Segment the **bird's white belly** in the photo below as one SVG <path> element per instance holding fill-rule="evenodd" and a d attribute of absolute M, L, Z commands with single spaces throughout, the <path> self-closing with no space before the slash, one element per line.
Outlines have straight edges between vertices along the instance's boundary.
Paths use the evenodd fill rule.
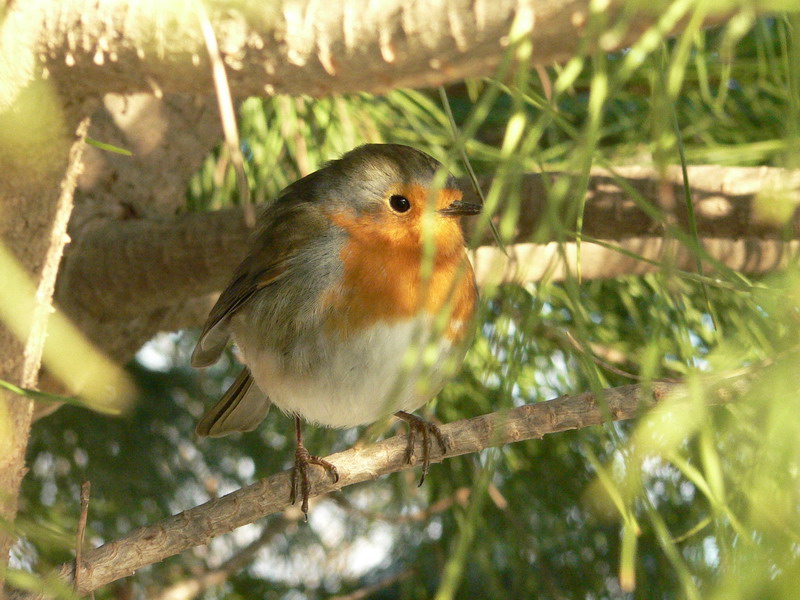
<path fill-rule="evenodd" d="M 294 349 L 295 364 L 305 364 L 301 373 L 295 370 L 292 363 L 270 349 L 260 348 L 249 354 L 244 347 L 245 359 L 257 384 L 273 403 L 287 413 L 297 414 L 309 422 L 341 428 L 373 423 L 397 411 L 414 411 L 433 397 L 456 366 L 450 342 L 443 337 L 435 343 L 425 343 L 430 338 L 431 318 L 424 318 L 389 324 L 380 324 L 342 340 L 336 335 L 318 338 L 305 350 L 301 345 Z M 305 360 L 305 351 L 315 360 Z"/>

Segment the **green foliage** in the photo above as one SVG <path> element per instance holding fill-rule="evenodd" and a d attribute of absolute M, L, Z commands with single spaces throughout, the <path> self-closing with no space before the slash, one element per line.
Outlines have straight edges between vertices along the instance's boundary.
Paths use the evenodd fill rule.
<path fill-rule="evenodd" d="M 369 598 L 725 598 L 793 598 L 800 575 L 800 426 L 798 422 L 800 347 L 800 277 L 796 268 L 755 281 L 721 267 L 702 254 L 695 234 L 665 229 L 712 271 L 704 277 L 682 272 L 666 259 L 658 274 L 585 282 L 575 272 L 566 280 L 488 290 L 482 301 L 479 332 L 462 372 L 429 407 L 441 421 L 451 421 L 562 395 L 666 377 L 686 379 L 688 391 L 640 420 L 565 433 L 450 460 L 433 468 L 424 487 L 415 488 L 413 474 L 395 475 L 346 490 L 312 507 L 309 525 L 288 525 L 266 543 L 252 563 L 205 593 L 205 598 L 321 598 L 376 586 Z M 663 12 L 661 24 L 685 16 L 690 26 L 674 41 L 643 35 L 625 52 L 578 55 L 564 66 L 536 71 L 520 68 L 532 50 L 525 42 L 514 45 L 498 76 L 452 86 L 446 90 L 458 129 L 454 132 L 435 92 L 396 90 L 381 98 L 365 94 L 319 99 L 278 97 L 246 100 L 239 115 L 247 172 L 256 197 L 267 202 L 284 186 L 359 143 L 384 140 L 418 145 L 463 174 L 458 158 L 463 147 L 477 173 L 497 176 L 486 202 L 491 211 L 503 198 L 512 200 L 497 220 L 501 235 L 509 236 L 519 212 L 518 183 L 523 172 L 548 168 L 568 171 L 549 189 L 547 221 L 533 239 L 575 240 L 576 231 L 563 225 L 562 214 L 580 215 L 590 166 L 641 162 L 797 166 L 799 108 L 797 16 L 757 18 L 745 7 L 717 30 L 698 27 L 704 5 L 677 3 Z M 22 510 L 27 553 L 41 569 L 69 558 L 81 479 L 91 478 L 93 489 L 88 539 L 96 544 L 289 466 L 292 456 L 291 422 L 275 411 L 257 431 L 237 437 L 197 441 L 193 424 L 236 372 L 233 357 L 199 375 L 185 368 L 194 333 L 160 340 L 169 364 L 146 368 L 148 353 L 130 368 L 144 393 L 133 415 L 117 420 L 67 406 L 34 428 Z M 217 565 L 278 518 L 273 517 L 136 575 L 134 596 L 153 598 L 168 585 Z M 235 203 L 234 178 L 222 145 L 191 182 L 188 205 L 194 211 Z M 378 425 L 363 432 L 306 429 L 307 447 L 323 455 L 380 434 Z M 619 35 L 621 29 L 599 12 L 589 23 L 587 38 Z M 99 591 L 97 598 L 112 598 L 112 589 Z"/>

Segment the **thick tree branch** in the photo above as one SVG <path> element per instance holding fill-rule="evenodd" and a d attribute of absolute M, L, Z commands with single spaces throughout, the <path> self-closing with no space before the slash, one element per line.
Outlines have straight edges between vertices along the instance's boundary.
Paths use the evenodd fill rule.
<path fill-rule="evenodd" d="M 758 238 L 781 239 L 800 238 L 800 171 L 766 167 L 728 167 L 713 165 L 688 166 L 688 178 L 699 235 L 703 238 L 722 238 L 733 239 Z M 662 172 L 651 166 L 619 166 L 612 169 L 592 168 L 585 199 L 582 234 L 589 237 L 607 240 L 619 240 L 635 237 L 661 237 L 669 225 L 686 232 L 690 231 L 683 187 L 683 176 L 679 165 L 671 165 Z M 554 241 L 553 232 L 547 228 L 548 210 L 553 205 L 547 191 L 559 179 L 570 175 L 558 172 L 543 174 L 525 174 L 521 179 L 519 191 L 520 208 L 513 239 L 514 243 Z M 577 203 L 565 204 L 556 210 L 557 221 L 568 231 L 575 231 Z M 504 194 L 498 211 L 502 213 L 507 206 L 518 201 L 515 193 Z M 474 200 L 469 181 L 463 180 L 462 185 L 470 199 Z M 482 246 L 493 242 L 487 231 L 479 241 Z M 474 219 L 465 219 L 464 224 L 468 232 L 475 223 Z M 487 178 L 480 182 L 487 193 L 492 181 Z"/>
<path fill-rule="evenodd" d="M 690 272 L 696 272 L 696 255 L 687 247 L 663 238 L 631 238 L 614 243 L 613 247 L 585 242 L 579 246 L 574 243 L 560 245 L 554 242 L 546 244 L 517 244 L 507 248 L 508 256 L 495 247 L 483 246 L 471 254 L 479 287 L 489 287 L 507 283 L 527 283 L 543 281 L 562 281 L 569 276 L 580 276 L 582 280 L 608 279 L 628 275 L 643 275 L 670 267 Z M 722 239 L 705 239 L 700 242 L 709 257 L 730 269 L 753 275 L 778 270 L 797 258 L 800 247 L 800 239 L 787 242 L 757 239 L 738 240 Z M 706 273 L 716 272 L 716 263 L 706 259 L 703 263 Z"/>
<path fill-rule="evenodd" d="M 139 569 L 195 546 L 208 543 L 212 538 L 289 507 L 290 472 L 286 471 L 151 525 L 137 529 L 120 539 L 85 553 L 81 569 L 79 593 L 87 593 L 101 586 L 130 575 Z M 649 406 L 680 390 L 681 385 L 672 383 L 654 383 L 648 388 L 632 385 L 604 390 L 604 399 L 596 399 L 592 392 L 519 407 L 508 411 L 489 414 L 445 425 L 441 429 L 450 441 L 450 451 L 444 456 L 434 447 L 432 460 L 436 461 L 514 442 L 540 438 L 548 434 L 597 425 L 610 420 L 623 420 L 637 417 Z M 340 478 L 335 485 L 325 475 L 314 470 L 312 478 L 312 496 L 325 494 L 351 485 L 410 468 L 404 461 L 406 438 L 395 436 L 381 442 L 331 455 L 328 459 L 337 466 Z M 62 567 L 61 575 L 68 578 L 72 576 L 74 563 Z"/>
<path fill-rule="evenodd" d="M 86 149 L 84 173 L 80 180 L 69 231 L 73 240 L 83 240 L 85 234 L 110 222 L 139 222 L 173 216 L 185 207 L 186 183 L 222 136 L 215 97 L 170 96 L 159 99 L 148 94 L 123 97 L 108 95 L 93 117 L 89 135 L 93 138 L 130 150 L 134 155 L 124 156 L 90 147 Z M 112 315 L 99 318 L 62 297 L 62 305 L 94 343 L 116 361 L 125 362 L 140 348 L 144 340 L 167 328 L 194 325 L 208 313 L 209 303 L 201 299 L 165 304 L 157 301 L 158 308 L 126 314 L 120 321 Z M 118 264 L 116 271 L 102 273 L 99 279 L 93 279 L 99 291 L 107 286 L 113 288 L 120 279 L 133 275 L 127 267 L 140 261 L 158 260 L 157 252 L 151 256 L 129 257 Z M 92 291 L 86 288 L 87 296 L 70 298 L 84 302 L 92 302 Z M 62 280 L 70 261 L 64 261 L 58 281 Z M 107 250 L 116 253 L 126 248 L 116 248 L 114 239 Z M 163 289 L 169 289 L 171 283 L 162 276 Z M 75 315 L 87 315 L 90 323 L 84 321 Z M 152 275 L 158 279 L 160 271 L 156 268 Z"/>
<path fill-rule="evenodd" d="M 133 155 L 126 156 L 92 147 L 86 149 L 84 173 L 80 179 L 76 200 L 75 216 L 70 223 L 70 234 L 77 239 L 83 235 L 84 230 L 105 219 L 150 218 L 174 214 L 184 208 L 187 183 L 222 136 L 216 99 L 213 95 L 199 97 L 174 95 L 157 98 L 147 93 L 128 96 L 108 95 L 93 115 L 89 137 L 129 150 Z"/>
<path fill-rule="evenodd" d="M 131 318 L 222 289 L 245 254 L 250 231 L 246 228 L 241 210 L 225 210 L 205 213 L 187 213 L 171 218 L 114 220 L 86 231 L 75 245 L 80 248 L 67 257 L 62 267 L 57 298 L 59 305 L 71 312 L 84 310 L 103 320 L 113 319 L 115 315 Z"/>
<path fill-rule="evenodd" d="M 282 2 L 206 3 L 235 97 L 280 93 L 321 95 L 336 92 L 383 92 L 391 88 L 433 86 L 470 77 L 492 74 L 507 51 L 511 27 L 534 42 L 534 63 L 549 64 L 569 58 L 582 42 L 588 21 L 588 0 L 478 0 L 432 0 L 425 2 L 351 0 L 321 3 L 310 0 L 286 0 Z M 21 85 L 36 74 L 36 61 L 41 61 L 51 76 L 74 96 L 142 92 L 208 94 L 212 89 L 210 66 L 194 3 L 71 0 L 57 3 L 40 0 L 11 3 L 0 40 L 0 54 L 16 58 L 5 67 Z M 630 21 L 626 34 L 615 41 L 620 47 L 639 36 L 655 19 L 656 11 L 643 12 L 642 18 Z M 677 20 L 661 24 L 664 34 L 679 26 Z M 614 22 L 615 5 L 605 10 L 610 22 Z M 5 100 L 0 93 L 0 108 Z"/>

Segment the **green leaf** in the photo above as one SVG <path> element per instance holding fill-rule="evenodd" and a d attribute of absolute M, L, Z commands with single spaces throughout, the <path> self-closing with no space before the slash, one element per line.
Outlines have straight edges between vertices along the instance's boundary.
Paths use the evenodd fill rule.
<path fill-rule="evenodd" d="M 103 150 L 127 156 L 132 156 L 132 152 L 123 148 L 118 147 L 107 143 L 96 140 L 87 136 L 86 139 L 86 143 L 93 146 Z"/>

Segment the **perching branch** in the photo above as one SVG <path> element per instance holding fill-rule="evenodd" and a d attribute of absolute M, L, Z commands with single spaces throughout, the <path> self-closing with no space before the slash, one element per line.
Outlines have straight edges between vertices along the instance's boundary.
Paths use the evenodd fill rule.
<path fill-rule="evenodd" d="M 289 507 L 290 471 L 284 471 L 241 489 L 148 526 L 139 528 L 122 538 L 85 553 L 82 560 L 79 593 L 86 593 L 133 573 L 137 570 L 198 545 L 209 543 L 211 539 Z M 632 385 L 604 390 L 604 399 L 598 400 L 592 392 L 519 407 L 508 411 L 492 413 L 446 425 L 441 429 L 450 441 L 450 450 L 444 457 L 435 446 L 432 450 L 432 461 L 439 462 L 443 459 L 481 451 L 486 448 L 531 439 L 539 439 L 548 434 L 597 425 L 609 420 L 624 420 L 639 416 L 644 410 L 680 389 L 680 384 L 659 382 L 647 387 Z M 377 443 L 331 455 L 328 459 L 337 466 L 340 478 L 336 484 L 314 469 L 312 477 L 312 495 L 316 496 L 410 468 L 404 461 L 406 437 L 399 435 Z M 62 566 L 61 575 L 65 578 L 73 578 L 74 562 Z"/>

